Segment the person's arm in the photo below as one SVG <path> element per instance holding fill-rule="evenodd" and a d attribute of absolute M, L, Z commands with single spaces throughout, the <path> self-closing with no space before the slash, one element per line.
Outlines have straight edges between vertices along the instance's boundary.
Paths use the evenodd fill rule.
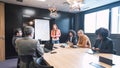
<path fill-rule="evenodd" d="M 105 44 L 107 45 L 104 45 L 104 48 L 102 48 L 98 51 L 101 53 L 113 53 L 113 43 L 110 39 L 108 42 L 107 40 Z"/>
<path fill-rule="evenodd" d="M 89 38 L 88 37 L 87 46 L 88 44 L 90 49 L 91 47 L 91 42 Z"/>
<path fill-rule="evenodd" d="M 77 37 L 74 37 L 73 40 L 73 44 L 76 45 L 77 43 Z"/>
<path fill-rule="evenodd" d="M 14 41 L 15 45 L 15 49 L 18 53 L 18 46 L 20 38 L 18 39 L 17 39 Z"/>
<path fill-rule="evenodd" d="M 69 42 L 69 37 L 68 35 L 66 42 L 66 43 Z"/>
<path fill-rule="evenodd" d="M 57 32 L 56 37 L 60 37 L 61 36 L 61 32 L 58 28 Z"/>
<path fill-rule="evenodd" d="M 41 47 L 39 42 L 37 42 L 37 48 L 38 54 L 42 56 L 44 54 L 44 50 L 42 46 Z"/>
<path fill-rule="evenodd" d="M 77 42 L 77 46 L 79 46 L 79 41 L 80 41 L 78 36 Z"/>
<path fill-rule="evenodd" d="M 92 50 L 96 52 L 97 51 L 99 51 L 98 45 L 100 44 L 100 40 L 98 39 L 96 39 L 94 45 L 92 46 Z"/>
<path fill-rule="evenodd" d="M 54 32 L 55 31 L 51 30 L 51 37 L 53 38 L 57 37 L 54 35 Z"/>
<path fill-rule="evenodd" d="M 88 41 L 86 36 L 85 38 L 84 36 L 83 41 L 81 45 L 85 47 L 90 47 L 87 45 L 87 41 Z"/>

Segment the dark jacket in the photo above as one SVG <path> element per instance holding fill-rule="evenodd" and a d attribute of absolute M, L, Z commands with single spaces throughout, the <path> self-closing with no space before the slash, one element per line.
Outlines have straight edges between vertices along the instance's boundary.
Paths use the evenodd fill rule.
<path fill-rule="evenodd" d="M 111 39 L 109 38 L 105 38 L 101 43 L 101 40 L 97 39 L 94 46 L 95 48 L 99 48 L 100 50 L 98 51 L 101 53 L 113 53 L 113 43 Z M 99 47 L 100 43 L 102 45 Z"/>
<path fill-rule="evenodd" d="M 12 40 L 12 44 L 15 48 L 16 46 L 15 41 L 17 40 L 15 39 L 22 38 L 21 36 L 13 36 Z"/>
<path fill-rule="evenodd" d="M 67 38 L 67 43 L 68 41 L 73 43 L 73 45 L 76 45 L 77 43 L 77 37 L 75 35 L 73 38 L 72 36 L 72 41 L 70 41 L 70 37 Z"/>

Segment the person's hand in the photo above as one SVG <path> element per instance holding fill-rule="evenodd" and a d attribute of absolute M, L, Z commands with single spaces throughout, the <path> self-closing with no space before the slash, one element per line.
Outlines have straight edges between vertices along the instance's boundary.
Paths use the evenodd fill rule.
<path fill-rule="evenodd" d="M 54 40 L 55 39 L 58 37 L 54 36 Z"/>
<path fill-rule="evenodd" d="M 92 50 L 95 50 L 95 47 L 92 47 Z"/>
<path fill-rule="evenodd" d="M 89 48 L 89 46 L 87 45 L 85 45 L 85 48 Z"/>
<path fill-rule="evenodd" d="M 95 50 L 99 51 L 100 49 L 99 48 L 95 48 Z"/>

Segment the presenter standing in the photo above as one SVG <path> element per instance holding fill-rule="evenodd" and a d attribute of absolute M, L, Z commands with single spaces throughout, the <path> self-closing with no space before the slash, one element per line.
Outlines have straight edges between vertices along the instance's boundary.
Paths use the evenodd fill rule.
<path fill-rule="evenodd" d="M 59 36 L 60 38 L 61 34 L 60 28 L 59 30 L 56 24 L 53 24 L 52 30 L 51 31 L 52 43 L 54 44 L 58 44 L 59 42 Z"/>

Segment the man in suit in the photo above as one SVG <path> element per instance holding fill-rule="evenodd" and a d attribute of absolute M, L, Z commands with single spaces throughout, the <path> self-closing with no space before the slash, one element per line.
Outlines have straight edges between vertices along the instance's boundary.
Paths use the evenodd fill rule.
<path fill-rule="evenodd" d="M 109 31 L 107 29 L 103 28 L 98 28 L 100 29 L 96 30 L 96 32 L 95 32 L 97 36 L 98 36 L 94 46 L 92 47 L 93 51 L 96 51 L 102 53 L 113 53 L 113 42 L 109 37 Z"/>
<path fill-rule="evenodd" d="M 23 31 L 24 31 L 24 33 L 25 37 L 21 38 L 16 40 L 16 49 L 18 53 L 18 54 L 20 57 L 25 56 L 32 56 L 33 57 L 35 61 L 37 61 L 38 64 L 40 62 L 40 58 L 36 55 L 36 51 L 40 56 L 42 56 L 44 52 L 41 46 L 39 46 L 39 42 L 37 40 L 33 39 L 34 33 L 34 28 L 30 26 L 26 26 Z M 24 64 L 20 64 L 20 68 L 26 68 L 24 63 L 22 61 L 20 62 Z"/>

